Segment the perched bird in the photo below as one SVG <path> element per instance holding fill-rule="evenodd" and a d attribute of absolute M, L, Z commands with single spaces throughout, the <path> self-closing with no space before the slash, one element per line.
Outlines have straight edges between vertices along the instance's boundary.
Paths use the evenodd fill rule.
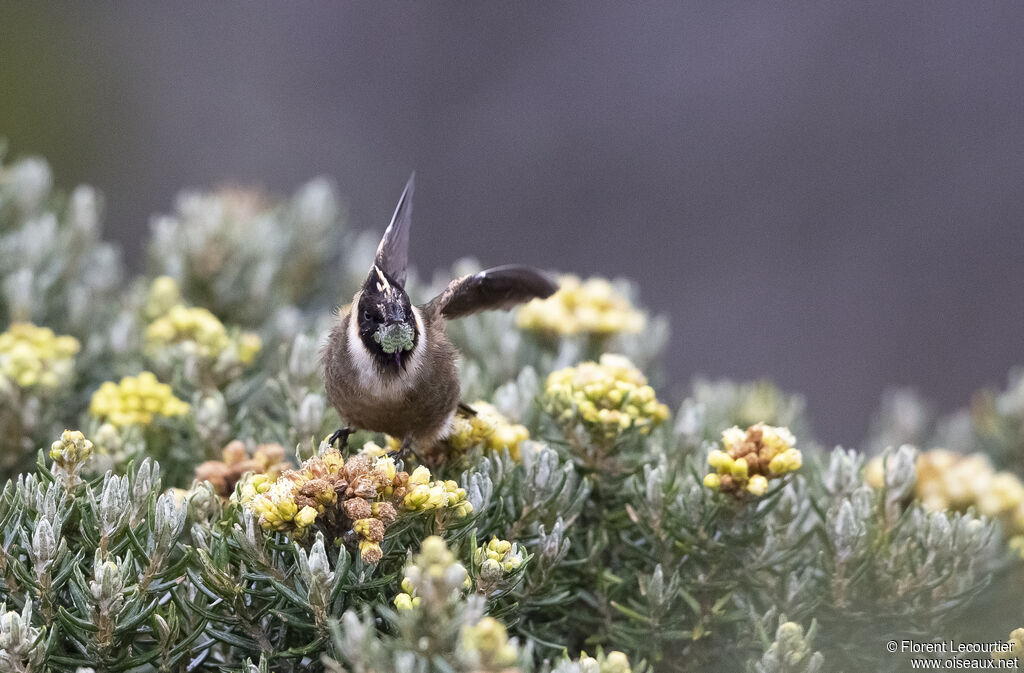
<path fill-rule="evenodd" d="M 402 440 L 402 453 L 414 447 L 419 455 L 434 455 L 459 409 L 472 415 L 472 410 L 460 403 L 460 387 L 456 367 L 457 351 L 445 334 L 445 321 L 489 309 L 506 309 L 534 298 L 545 298 L 554 293 L 558 286 L 545 273 L 529 267 L 512 265 L 497 267 L 453 280 L 440 295 L 419 306 L 413 306 L 404 288 L 407 275 L 408 247 L 415 174 L 410 178 L 376 252 L 375 260 L 362 287 L 355 295 L 350 306 L 339 315 L 322 352 L 327 398 L 348 425 L 336 431 L 329 441 L 345 443 L 352 430 L 361 429 L 382 432 Z"/>

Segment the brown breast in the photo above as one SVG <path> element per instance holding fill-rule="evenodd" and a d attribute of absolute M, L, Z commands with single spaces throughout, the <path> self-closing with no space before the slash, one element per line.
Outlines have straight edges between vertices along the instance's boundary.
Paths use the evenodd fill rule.
<path fill-rule="evenodd" d="M 361 376 L 349 351 L 348 338 L 349 313 L 345 313 L 335 324 L 323 353 L 326 395 L 342 418 L 353 428 L 382 432 L 401 439 L 408 438 L 433 441 L 448 422 L 459 401 L 459 384 L 455 364 L 457 353 L 443 332 L 443 321 L 422 316 L 426 334 L 421 336 L 423 350 L 418 353 L 416 367 L 411 364 L 404 373 L 376 372 L 374 376 Z"/>

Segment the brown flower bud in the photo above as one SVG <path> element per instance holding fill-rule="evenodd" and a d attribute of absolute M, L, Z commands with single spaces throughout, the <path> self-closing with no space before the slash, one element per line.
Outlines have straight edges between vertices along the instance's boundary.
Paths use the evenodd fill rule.
<path fill-rule="evenodd" d="M 384 524 L 379 520 L 375 518 L 366 518 L 358 520 L 354 524 L 354 529 L 364 538 L 378 542 L 382 541 L 384 536 L 385 528 Z"/>
<path fill-rule="evenodd" d="M 395 508 L 391 503 L 385 502 L 373 503 L 374 515 L 386 526 L 392 525 L 397 518 L 397 512 Z"/>
<path fill-rule="evenodd" d="M 361 454 L 358 454 L 348 459 L 345 464 L 345 468 L 350 482 L 354 482 L 358 477 L 370 471 L 371 466 L 369 457 Z"/>
<path fill-rule="evenodd" d="M 379 547 L 374 547 L 370 548 L 365 548 L 361 550 L 361 556 L 364 561 L 368 563 L 375 563 L 380 561 L 383 555 Z"/>
<path fill-rule="evenodd" d="M 362 498 L 371 499 L 375 498 L 377 494 L 377 488 L 371 475 L 364 473 L 355 478 L 350 484 L 346 492 L 347 494 Z"/>
<path fill-rule="evenodd" d="M 224 463 L 230 466 L 248 459 L 249 455 L 243 443 L 239 440 L 233 440 L 225 446 L 222 452 L 222 458 Z"/>
<path fill-rule="evenodd" d="M 263 444 L 258 446 L 254 456 L 261 456 L 268 466 L 283 462 L 285 459 L 285 448 L 279 444 L 274 443 L 272 444 Z"/>
<path fill-rule="evenodd" d="M 209 481 L 215 492 L 222 496 L 227 496 L 229 492 L 227 481 L 228 480 L 229 467 L 220 461 L 206 461 L 195 467 L 195 476 L 198 481 Z"/>
<path fill-rule="evenodd" d="M 343 501 L 342 506 L 348 518 L 354 521 L 361 519 L 369 518 L 372 514 L 372 507 L 370 502 L 361 498 L 351 498 Z"/>

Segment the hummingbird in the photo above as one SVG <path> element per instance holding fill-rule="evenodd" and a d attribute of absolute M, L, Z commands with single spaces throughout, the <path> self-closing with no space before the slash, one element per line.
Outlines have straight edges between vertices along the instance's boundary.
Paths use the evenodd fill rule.
<path fill-rule="evenodd" d="M 376 251 L 375 258 L 361 287 L 355 294 L 350 305 L 341 311 L 321 352 L 327 398 L 346 424 L 329 438 L 330 445 L 340 441 L 343 448 L 350 434 L 358 429 L 382 432 L 401 440 L 400 456 L 414 448 L 419 456 L 437 456 L 442 440 L 450 433 L 456 413 L 473 414 L 473 410 L 460 401 L 460 386 L 456 366 L 458 352 L 445 333 L 446 321 L 485 310 L 506 309 L 534 298 L 547 298 L 557 290 L 557 284 L 543 271 L 520 265 L 499 266 L 452 280 L 441 293 L 421 305 L 413 305 L 404 287 L 407 279 L 409 235 L 415 172 L 408 181 Z"/>

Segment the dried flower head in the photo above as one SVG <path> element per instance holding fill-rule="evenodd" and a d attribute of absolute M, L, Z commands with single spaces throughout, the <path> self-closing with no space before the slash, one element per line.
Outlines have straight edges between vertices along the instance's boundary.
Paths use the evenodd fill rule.
<path fill-rule="evenodd" d="M 722 449 L 710 451 L 707 462 L 716 471 L 705 476 L 704 483 L 707 487 L 741 497 L 746 493 L 759 497 L 767 491 L 768 481 L 799 469 L 802 464 L 802 454 L 794 447 L 796 440 L 788 428 L 771 426 L 759 422 L 744 431 L 735 426 L 722 433 Z"/>
<path fill-rule="evenodd" d="M 640 333 L 646 325 L 646 315 L 633 306 L 625 295 L 617 290 L 612 283 L 603 278 L 592 278 L 583 282 L 575 275 L 564 275 L 559 280 L 559 290 L 546 299 L 535 299 L 520 308 L 517 314 L 517 324 L 524 329 L 556 335 L 608 335 L 624 332 Z"/>
<path fill-rule="evenodd" d="M 239 490 L 241 501 L 256 515 L 263 529 L 283 532 L 297 539 L 303 539 L 311 528 L 316 527 L 335 537 L 354 533 L 363 559 L 369 562 L 379 561 L 382 556 L 380 543 L 388 526 L 396 521 L 401 510 L 409 511 L 446 508 L 460 517 L 473 511 L 464 491 L 455 481 L 431 481 L 429 470 L 420 466 L 412 475 L 398 470 L 392 457 L 386 456 L 373 457 L 367 454 L 358 454 L 345 459 L 337 449 L 328 449 L 306 461 L 296 470 L 285 471 L 277 480 L 258 474 L 243 480 Z"/>
<path fill-rule="evenodd" d="M 146 370 L 135 376 L 124 377 L 118 384 L 111 381 L 104 382 L 91 398 L 89 410 L 92 415 L 119 427 L 150 424 L 156 416 L 175 417 L 188 413 L 190 408 L 187 403 L 175 397 L 169 385 L 159 382 L 154 374 Z"/>

